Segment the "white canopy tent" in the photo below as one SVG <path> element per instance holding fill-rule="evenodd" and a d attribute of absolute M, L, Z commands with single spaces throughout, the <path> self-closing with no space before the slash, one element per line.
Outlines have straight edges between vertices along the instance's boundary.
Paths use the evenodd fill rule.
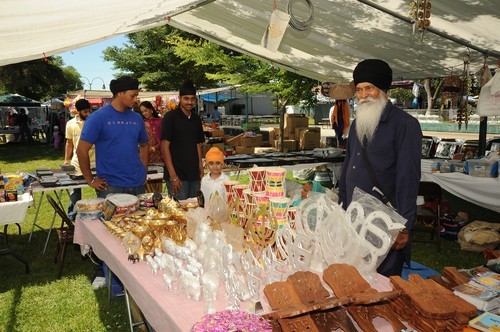
<path fill-rule="evenodd" d="M 449 75 L 453 69 L 455 73 L 461 73 L 464 56 L 470 51 L 471 66 L 473 70 L 483 64 L 485 54 L 490 55 L 486 62 L 494 67 L 500 54 L 500 7 L 497 0 L 472 1 L 468 0 L 432 1 L 430 30 L 426 31 L 421 42 L 421 33 L 412 33 L 412 26 L 408 21 L 410 0 L 276 0 L 277 9 L 286 12 L 288 4 L 297 21 L 313 20 L 311 26 L 303 32 L 288 26 L 278 51 L 273 53 L 259 45 L 268 24 L 273 8 L 274 0 L 145 0 L 140 2 L 124 0 L 90 0 L 82 2 L 55 0 L 42 2 L 35 0 L 3 0 L 0 4 L 2 23 L 0 57 L 0 65 L 20 62 L 61 53 L 116 36 L 167 24 L 180 28 L 232 49 L 264 60 L 302 75 L 324 81 L 345 81 L 350 79 L 352 70 L 358 61 L 367 58 L 382 58 L 389 62 L 394 71 L 394 79 L 411 79 Z"/>

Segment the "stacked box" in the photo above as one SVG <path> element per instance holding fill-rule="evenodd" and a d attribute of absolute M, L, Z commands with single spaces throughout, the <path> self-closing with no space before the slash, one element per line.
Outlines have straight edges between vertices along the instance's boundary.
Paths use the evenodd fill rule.
<path fill-rule="evenodd" d="M 235 148 L 236 154 L 253 154 L 255 150 L 255 147 L 248 147 L 240 146 L 236 146 Z"/>
<path fill-rule="evenodd" d="M 286 140 L 286 138 L 283 142 L 284 151 L 296 151 L 297 149 L 297 141 L 295 140 Z M 275 142 L 275 146 L 280 152 L 281 150 L 281 140 L 276 140 Z"/>
<path fill-rule="evenodd" d="M 257 147 L 262 145 L 263 141 L 263 136 L 262 134 L 258 134 L 254 137 L 241 137 L 239 145 L 243 147 Z"/>
<path fill-rule="evenodd" d="M 285 114 L 285 116 L 284 137 L 288 139 L 294 139 L 295 129 L 301 127 L 308 127 L 309 125 L 309 118 L 307 117 L 303 114 Z"/>
<path fill-rule="evenodd" d="M 299 143 L 299 149 L 304 150 L 310 150 L 321 147 L 320 146 L 321 135 L 320 132 L 307 130 L 304 130 L 300 132 Z"/>

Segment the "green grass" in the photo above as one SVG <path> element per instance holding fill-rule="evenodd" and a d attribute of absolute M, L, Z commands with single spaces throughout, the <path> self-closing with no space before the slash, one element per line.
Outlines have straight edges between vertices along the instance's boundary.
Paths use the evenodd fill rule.
<path fill-rule="evenodd" d="M 93 275 L 93 265 L 88 259 L 83 261 L 80 252 L 70 247 L 67 256 L 61 280 L 56 279 L 56 267 L 53 263 L 56 241 L 52 234 L 46 254 L 42 253 L 47 233 L 36 229 L 30 243 L 28 240 L 34 218 L 35 210 L 32 206 L 28 211 L 26 221 L 21 223 L 22 235 L 17 234 L 17 228 L 13 225 L 8 228 L 10 245 L 30 263 L 31 274 L 25 274 L 23 265 L 11 255 L 0 255 L 0 331 L 129 331 L 125 302 L 121 300 L 108 303 L 106 289 L 92 290 L 91 284 L 87 279 Z M 58 169 L 63 161 L 63 151 L 52 151 L 49 146 L 43 144 L 23 145 L 0 144 L 0 168 L 2 172 L 32 172 L 39 168 L 47 168 Z M 470 268 L 484 264 L 481 254 L 461 251 L 456 242 L 443 240 L 441 253 L 437 253 L 434 244 L 414 243 L 413 260 L 439 271 L 445 266 L 455 266 L 459 268 Z M 471 220 L 478 219 L 490 221 L 499 221 L 499 214 L 493 213 L 447 195 L 452 211 L 464 210 L 468 212 Z M 44 228 L 49 228 L 53 212 L 48 203 L 44 202 L 38 219 Z M 93 197 L 94 193 L 89 188 L 83 191 L 84 197 Z M 244 183 L 248 183 L 248 176 L 240 175 L 239 180 Z M 63 204 L 67 205 L 67 195 L 63 195 Z M 291 174 L 287 174 L 287 179 L 292 179 Z M 40 199 L 40 194 L 36 194 L 35 199 Z"/>
<path fill-rule="evenodd" d="M 93 264 L 89 259 L 83 260 L 78 247 L 74 251 L 72 245 L 68 251 L 61 280 L 56 279 L 56 266 L 53 261 L 56 247 L 56 236 L 52 234 L 45 254 L 42 253 L 47 233 L 36 228 L 30 243 L 28 241 L 35 214 L 35 207 L 29 207 L 25 223 L 21 223 L 22 235 L 18 234 L 16 226 L 11 224 L 8 228 L 10 246 L 29 262 L 31 272 L 27 275 L 24 271 L 24 265 L 11 255 L 0 255 L 0 331 L 130 331 L 124 299 L 108 303 L 106 288 L 94 291 L 88 279 L 92 277 L 94 272 Z M 27 145 L 13 144 L 0 144 L 0 168 L 2 172 L 32 172 L 39 168 L 59 169 L 64 159 L 63 152 L 51 150 L 49 146 L 44 144 Z M 52 208 L 44 201 L 37 221 L 48 230 L 52 219 Z M 95 195 L 91 189 L 83 190 L 83 197 L 91 197 Z M 63 203 L 66 207 L 68 200 L 67 195 L 63 194 Z M 35 196 L 36 203 L 41 198 L 38 192 Z M 5 245 L 2 237 L 0 247 Z M 56 219 L 57 225 L 61 219 Z"/>

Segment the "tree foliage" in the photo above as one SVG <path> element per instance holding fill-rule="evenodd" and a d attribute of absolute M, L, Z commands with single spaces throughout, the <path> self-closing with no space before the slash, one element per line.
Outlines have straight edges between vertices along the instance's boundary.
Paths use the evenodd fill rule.
<path fill-rule="evenodd" d="M 23 62 L 0 67 L 0 89 L 5 93 L 17 93 L 36 100 L 41 100 L 48 99 L 55 96 L 62 96 L 69 90 L 81 88 L 80 76 L 76 69 L 70 66 L 65 67 L 62 58 L 58 56 L 48 57 L 46 61 L 41 59 Z"/>
<path fill-rule="evenodd" d="M 281 111 L 285 105 L 296 104 L 304 100 L 308 101 L 308 106 L 312 106 L 313 94 L 310 89 L 315 85 L 316 81 L 281 69 L 260 61 L 225 48 L 196 36 L 167 25 L 134 33 L 127 36 L 129 42 L 123 47 L 108 47 L 104 52 L 104 59 L 114 62 L 114 68 L 120 71 L 120 75 L 128 74 L 138 78 L 145 89 L 150 90 L 177 90 L 185 78 L 191 78 L 198 87 L 209 88 L 220 86 L 220 84 L 239 85 L 238 90 L 243 93 L 270 93 L 275 97 Z"/>
<path fill-rule="evenodd" d="M 128 43 L 121 47 L 114 46 L 104 49 L 104 58 L 105 60 L 114 62 L 114 68 L 120 71 L 120 75 L 127 74 L 135 77 L 139 79 L 143 88 L 149 90 L 164 91 L 177 90 L 184 80 L 188 78 L 192 79 L 198 87 L 215 87 L 217 82 L 207 77 L 205 73 L 213 73 L 218 69 L 213 67 L 215 66 L 198 64 L 190 61 L 186 61 L 175 54 L 170 40 L 179 36 L 195 41 L 200 41 L 199 37 L 190 34 L 166 25 L 134 33 L 127 35 Z"/>
<path fill-rule="evenodd" d="M 183 58 L 186 63 L 190 62 L 201 66 L 211 65 L 218 69 L 217 72 L 212 73 L 206 72 L 208 77 L 226 84 L 233 85 L 239 85 L 238 89 L 240 92 L 249 94 L 266 92 L 272 94 L 276 99 L 278 106 L 278 111 L 282 113 L 286 105 L 293 105 L 305 100 L 309 107 L 314 103 L 314 95 L 311 89 L 318 84 L 316 80 L 310 79 L 279 68 L 246 55 L 241 54 L 224 48 L 214 43 L 204 40 L 193 40 L 185 38 L 181 36 L 177 36 L 170 42 L 174 46 L 174 52 L 178 57 Z"/>

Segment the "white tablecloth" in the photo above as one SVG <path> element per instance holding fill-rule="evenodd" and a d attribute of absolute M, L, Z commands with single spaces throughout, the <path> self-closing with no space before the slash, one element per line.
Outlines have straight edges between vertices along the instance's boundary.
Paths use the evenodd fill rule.
<path fill-rule="evenodd" d="M 500 178 L 485 178 L 475 177 L 461 173 L 434 173 L 422 172 L 421 179 L 423 181 L 430 181 L 439 184 L 441 188 L 456 196 L 487 209 L 500 213 Z"/>
<path fill-rule="evenodd" d="M 8 202 L 0 203 L 0 225 L 3 225 L 17 223 L 25 221 L 27 210 L 29 206 L 33 205 L 33 199 L 30 193 L 26 193 L 19 197 L 18 196 L 18 201 L 12 202 Z"/>

